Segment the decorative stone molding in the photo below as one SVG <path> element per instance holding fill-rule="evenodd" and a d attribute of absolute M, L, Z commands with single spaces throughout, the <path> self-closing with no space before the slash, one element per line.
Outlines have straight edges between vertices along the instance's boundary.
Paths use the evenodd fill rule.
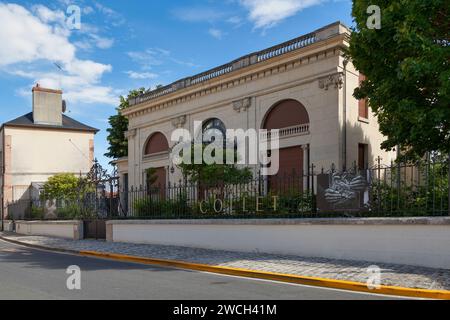
<path fill-rule="evenodd" d="M 255 72 L 249 75 L 242 76 L 236 80 L 220 83 L 209 88 L 208 89 L 202 88 L 198 90 L 187 94 L 179 98 L 176 98 L 139 109 L 135 110 L 131 107 L 129 112 L 126 108 L 122 113 L 129 118 L 135 118 L 145 114 L 172 107 L 180 102 L 190 101 L 202 96 L 218 92 L 235 87 L 236 86 L 244 85 L 255 80 L 264 78 L 276 73 L 284 72 L 298 68 L 304 67 L 306 65 L 323 59 L 327 59 L 333 56 L 338 56 L 342 55 L 342 51 L 335 48 L 331 48 L 322 52 L 321 54 L 315 54 L 290 61 L 282 64 L 282 68 L 278 65 L 264 70 Z M 316 79 L 310 81 L 317 81 Z"/>
<path fill-rule="evenodd" d="M 233 102 L 233 109 L 238 112 L 245 112 L 250 108 L 251 104 L 251 99 L 252 98 L 249 97 L 239 100 Z"/>
<path fill-rule="evenodd" d="M 136 129 L 132 129 L 125 132 L 125 138 L 128 139 L 132 138 L 136 136 L 137 131 Z"/>
<path fill-rule="evenodd" d="M 337 73 L 319 79 L 319 88 L 322 89 L 327 90 L 332 86 L 336 89 L 341 89 L 343 85 L 343 74 L 341 73 Z"/>
<path fill-rule="evenodd" d="M 186 123 L 187 119 L 186 115 L 181 115 L 183 116 L 176 117 L 171 119 L 172 125 L 176 128 L 182 128 Z"/>

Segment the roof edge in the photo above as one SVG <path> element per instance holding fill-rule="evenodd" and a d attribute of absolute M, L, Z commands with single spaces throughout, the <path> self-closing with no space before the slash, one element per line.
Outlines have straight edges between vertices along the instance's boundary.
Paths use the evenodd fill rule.
<path fill-rule="evenodd" d="M 311 44 L 322 41 L 337 35 L 342 34 L 339 27 L 343 27 L 348 34 L 352 31 L 340 21 L 336 21 L 313 31 L 305 34 L 298 37 L 252 53 L 240 57 L 232 61 L 215 67 L 189 77 L 179 79 L 165 86 L 147 92 L 138 96 L 129 99 L 129 109 L 148 101 L 154 100 L 160 97 L 165 96 L 184 89 L 210 80 L 243 68 L 259 63 L 295 50 L 309 46 Z"/>
<path fill-rule="evenodd" d="M 66 128 L 58 126 L 46 125 L 32 124 L 34 125 L 24 124 L 16 124 L 4 123 L 0 128 L 1 131 L 5 128 L 19 128 L 40 129 L 48 129 L 53 130 L 68 131 L 89 132 L 97 133 L 101 130 L 100 129 L 94 128 L 84 128 L 86 129 L 78 128 Z"/>

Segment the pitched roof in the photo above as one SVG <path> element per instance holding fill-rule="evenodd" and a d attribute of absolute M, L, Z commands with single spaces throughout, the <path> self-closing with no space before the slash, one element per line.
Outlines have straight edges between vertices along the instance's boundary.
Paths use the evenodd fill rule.
<path fill-rule="evenodd" d="M 27 114 L 8 122 L 4 123 L 3 126 L 23 127 L 32 128 L 54 129 L 63 130 L 70 130 L 92 132 L 96 133 L 100 130 L 86 125 L 75 120 L 65 115 L 62 115 L 62 126 L 51 125 L 41 124 L 35 124 L 33 120 L 33 113 L 31 112 Z"/>

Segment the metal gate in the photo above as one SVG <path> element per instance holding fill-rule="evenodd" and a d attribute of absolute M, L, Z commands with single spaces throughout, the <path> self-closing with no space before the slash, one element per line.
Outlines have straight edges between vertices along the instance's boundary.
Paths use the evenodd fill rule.
<path fill-rule="evenodd" d="M 106 239 L 106 220 L 113 218 L 118 217 L 122 209 L 120 208 L 119 189 L 119 179 L 115 171 L 111 176 L 95 159 L 94 164 L 86 178 L 87 189 L 91 191 L 85 196 L 85 203 L 90 207 L 90 211 L 95 212 L 93 217 L 84 219 L 84 239 Z"/>
<path fill-rule="evenodd" d="M 88 239 L 105 240 L 106 238 L 106 220 L 97 219 L 95 220 L 85 220 L 83 221 L 84 225 L 83 224 L 84 230 L 84 239 Z"/>

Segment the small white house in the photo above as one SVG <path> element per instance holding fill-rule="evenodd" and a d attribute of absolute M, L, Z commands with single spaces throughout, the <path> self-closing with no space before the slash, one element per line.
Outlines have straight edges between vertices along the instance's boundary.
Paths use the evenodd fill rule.
<path fill-rule="evenodd" d="M 37 85 L 32 89 L 33 99 L 33 108 L 31 112 L 18 118 L 3 124 L 0 130 L 0 162 L 2 170 L 0 176 L 1 195 L 3 214 L 6 215 L 8 203 L 35 198 L 41 186 L 52 176 L 59 173 L 87 174 L 92 166 L 94 159 L 94 137 L 98 130 L 83 124 L 63 114 L 65 109 L 61 90 L 46 89 Z"/>

